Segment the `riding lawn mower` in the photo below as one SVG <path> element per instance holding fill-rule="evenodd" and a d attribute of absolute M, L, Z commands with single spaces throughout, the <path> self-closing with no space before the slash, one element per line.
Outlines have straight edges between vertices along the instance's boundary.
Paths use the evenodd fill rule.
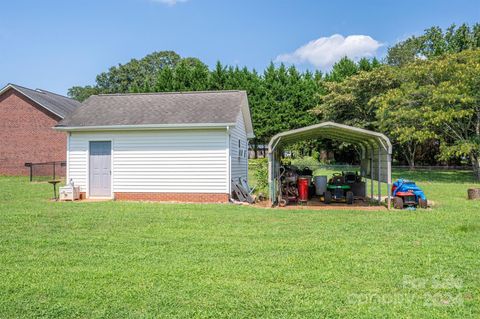
<path fill-rule="evenodd" d="M 402 208 L 414 209 L 419 206 L 421 208 L 427 208 L 428 204 L 427 199 L 423 191 L 417 186 L 415 182 L 402 179 L 400 179 L 393 183 L 391 188 L 392 195 L 393 205 L 395 209 L 404 209 Z"/>
<path fill-rule="evenodd" d="M 353 172 L 343 172 L 341 173 L 334 173 L 332 177 L 327 184 L 327 190 L 324 195 L 324 200 L 325 204 L 329 204 L 333 201 L 340 202 L 345 202 L 348 204 L 353 204 L 354 200 L 354 194 L 352 191 L 352 185 L 357 182 L 361 181 L 361 177 L 357 173 Z"/>

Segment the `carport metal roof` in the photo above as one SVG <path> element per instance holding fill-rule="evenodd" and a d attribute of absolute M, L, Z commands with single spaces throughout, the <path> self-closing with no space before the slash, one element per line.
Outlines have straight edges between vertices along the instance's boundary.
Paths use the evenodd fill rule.
<path fill-rule="evenodd" d="M 284 148 L 289 145 L 304 140 L 323 138 L 330 139 L 350 143 L 357 146 L 361 149 L 361 172 L 362 176 L 378 181 L 379 187 L 381 182 L 388 183 L 388 195 L 390 198 L 391 170 L 391 162 L 392 146 L 389 139 L 383 134 L 368 130 L 331 122 L 324 122 L 318 124 L 284 132 L 278 134 L 271 138 L 268 146 L 270 197 L 274 203 L 277 196 L 280 162 L 281 155 Z M 371 192 L 373 195 L 373 183 L 371 183 Z M 379 191 L 378 197 L 379 201 L 381 197 L 381 191 Z"/>

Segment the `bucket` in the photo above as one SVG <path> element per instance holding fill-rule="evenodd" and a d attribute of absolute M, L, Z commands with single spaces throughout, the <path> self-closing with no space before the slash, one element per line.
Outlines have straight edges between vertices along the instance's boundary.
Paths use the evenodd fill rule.
<path fill-rule="evenodd" d="M 299 196 L 298 197 L 299 201 L 303 201 L 304 202 L 308 201 L 308 188 L 310 181 L 311 180 L 307 177 L 299 177 L 298 180 L 298 192 Z"/>
<path fill-rule="evenodd" d="M 323 195 L 326 191 L 327 181 L 327 176 L 315 176 L 315 179 L 316 195 L 319 196 Z"/>

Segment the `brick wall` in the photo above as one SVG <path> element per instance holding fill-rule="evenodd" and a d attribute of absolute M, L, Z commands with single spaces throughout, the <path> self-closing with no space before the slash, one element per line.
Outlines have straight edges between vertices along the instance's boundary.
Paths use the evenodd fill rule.
<path fill-rule="evenodd" d="M 118 200 L 148 201 L 155 201 L 178 202 L 184 202 L 207 203 L 225 203 L 229 201 L 229 197 L 228 194 L 210 193 L 135 193 L 131 192 L 127 193 L 123 192 L 115 192 L 115 199 Z"/>
<path fill-rule="evenodd" d="M 27 175 L 29 171 L 24 165 L 25 162 L 37 162 L 64 161 L 66 157 L 66 134 L 52 129 L 61 118 L 51 113 L 11 88 L 0 97 L 0 175 Z"/>

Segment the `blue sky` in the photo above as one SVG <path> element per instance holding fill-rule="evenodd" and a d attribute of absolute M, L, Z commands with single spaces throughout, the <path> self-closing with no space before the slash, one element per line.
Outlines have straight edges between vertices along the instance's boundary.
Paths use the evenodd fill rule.
<path fill-rule="evenodd" d="M 225 64 L 236 64 L 263 71 L 270 61 L 294 63 L 303 68 L 327 70 L 333 61 L 342 55 L 383 57 L 388 46 L 413 34 L 420 34 L 424 29 L 434 25 L 446 27 L 452 23 L 471 23 L 480 22 L 480 4 L 478 0 L 434 1 L 417 0 L 387 1 L 349 1 L 345 0 L 325 1 L 279 0 L 275 1 L 193 0 L 118 0 L 35 1 L 18 0 L 3 2 L 0 23 L 0 86 L 10 82 L 33 88 L 41 88 L 63 94 L 73 85 L 94 84 L 96 75 L 114 65 L 127 62 L 132 58 L 140 58 L 153 51 L 173 50 L 184 56 L 195 56 L 212 67 L 218 59 Z"/>

